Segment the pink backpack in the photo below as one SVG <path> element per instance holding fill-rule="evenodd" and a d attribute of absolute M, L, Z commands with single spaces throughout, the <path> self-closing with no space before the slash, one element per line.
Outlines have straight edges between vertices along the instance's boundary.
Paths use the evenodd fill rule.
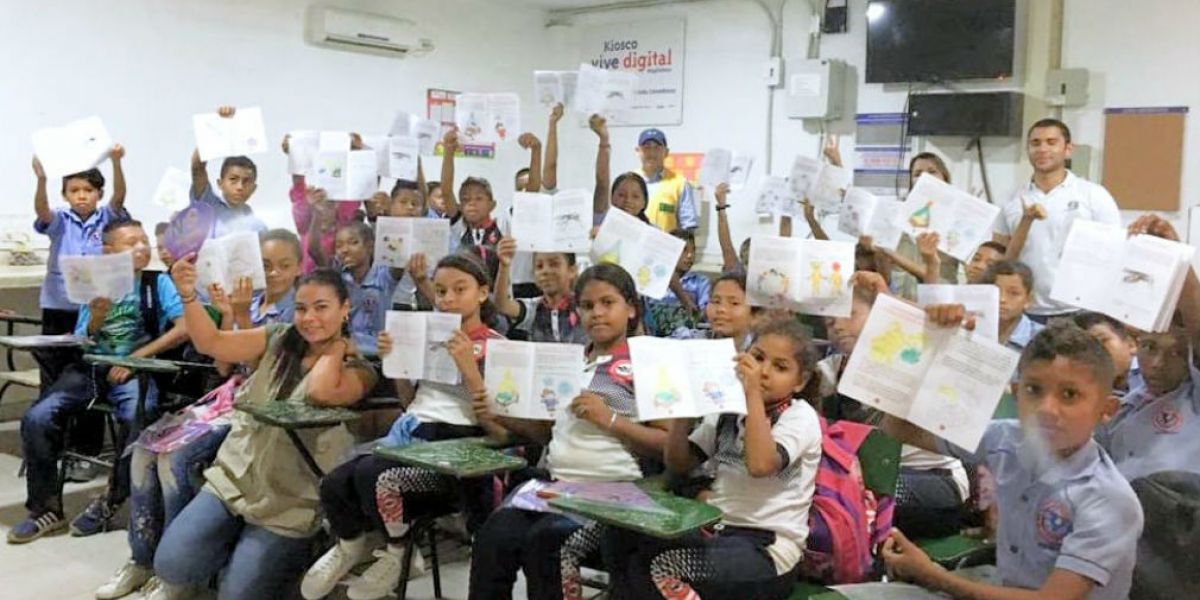
<path fill-rule="evenodd" d="M 822 455 L 817 472 L 813 499 L 809 514 L 809 530 L 802 570 L 804 577 L 830 585 L 856 583 L 867 580 L 874 575 L 874 551 L 891 530 L 894 504 L 892 497 L 876 497 L 865 485 L 862 470 L 856 453 L 873 430 L 872 426 L 840 420 L 831 425 L 821 418 L 822 442 Z"/>

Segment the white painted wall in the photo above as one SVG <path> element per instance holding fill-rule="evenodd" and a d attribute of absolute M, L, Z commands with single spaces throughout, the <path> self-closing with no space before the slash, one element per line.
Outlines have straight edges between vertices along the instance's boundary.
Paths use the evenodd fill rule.
<path fill-rule="evenodd" d="M 1166 215 L 1184 232 L 1187 224 L 1187 208 L 1200 205 L 1200 172 L 1196 168 L 1196 154 L 1200 149 L 1200 130 L 1195 121 L 1200 115 L 1200 64 L 1195 59 L 1200 53 L 1200 41 L 1190 25 L 1200 21 L 1200 3 L 1174 0 L 1149 0 L 1133 3 L 1116 0 L 1065 0 L 1063 63 L 1065 67 L 1082 67 L 1091 70 L 1089 101 L 1085 107 L 1064 110 L 1064 119 L 1072 129 L 1074 138 L 1095 148 L 1092 169 L 1095 180 L 1100 181 L 1103 156 L 1104 107 L 1191 106 L 1185 133 L 1180 211 Z M 1126 221 L 1134 216 L 1131 210 L 1125 212 Z"/>
<path fill-rule="evenodd" d="M 399 59 L 339 51 L 305 44 L 303 34 L 305 1 L 275 0 L 189 2 L 185 0 L 55 0 L 47 2 L 7 2 L 0 23 L 0 54 L 8 58 L 0 72 L 0 118 L 6 143 L 0 146 L 0 181 L 6 182 L 6 199 L 0 210 L 0 222 L 27 230 L 33 219 L 30 133 L 37 129 L 93 114 L 101 115 L 115 140 L 127 146 L 128 207 L 142 220 L 152 224 L 168 215 L 149 200 L 162 173 L 169 164 L 186 169 L 194 142 L 190 115 L 214 110 L 218 104 L 262 105 L 269 137 L 279 141 L 287 130 L 308 128 L 385 132 L 394 109 L 424 113 L 426 87 L 484 91 L 518 91 L 527 105 L 532 96 L 530 69 L 547 53 L 540 9 L 484 0 L 444 0 L 400 3 L 383 0 L 335 0 L 327 4 L 411 18 L 435 41 L 436 49 L 427 56 Z M 259 186 L 250 206 L 272 226 L 292 226 L 286 191 L 290 185 L 284 154 L 276 150 L 252 157 L 259 166 Z M 499 190 L 511 189 L 511 175 L 525 159 L 513 141 L 496 160 L 463 160 L 459 171 L 489 177 Z M 433 160 L 430 178 L 436 179 L 441 160 Z M 60 203 L 56 182 L 50 182 L 53 202 Z M 219 160 L 209 167 L 215 178 Z"/>

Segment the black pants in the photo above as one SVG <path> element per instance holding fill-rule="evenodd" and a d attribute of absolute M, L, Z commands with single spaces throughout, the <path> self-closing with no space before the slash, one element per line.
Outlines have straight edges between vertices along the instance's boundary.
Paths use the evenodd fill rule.
<path fill-rule="evenodd" d="M 966 509 L 950 470 L 943 469 L 920 470 L 902 467 L 897 487 L 895 515 L 895 526 L 912 539 L 942 537 L 958 534 L 965 524 Z"/>
<path fill-rule="evenodd" d="M 686 598 L 690 592 L 705 600 L 783 600 L 791 595 L 796 578 L 796 569 L 782 575 L 778 574 L 774 562 L 765 549 L 775 541 L 775 533 L 763 530 L 726 527 L 712 535 L 696 533 L 674 540 L 664 540 L 613 527 L 607 527 L 602 538 L 601 553 L 610 578 L 610 598 L 614 600 L 660 600 L 664 598 Z"/>
<path fill-rule="evenodd" d="M 43 397 L 49 389 L 59 378 L 66 367 L 81 360 L 81 352 L 74 348 L 46 348 L 33 351 L 33 355 L 39 367 L 40 381 L 39 398 Z M 71 437 L 71 450 L 90 455 L 99 455 L 102 450 L 104 435 L 104 421 L 101 415 L 89 411 L 76 416 Z M 79 312 L 75 310 L 63 310 L 42 308 L 42 335 L 60 335 L 73 333 L 77 322 Z"/>
<path fill-rule="evenodd" d="M 556 600 L 564 597 L 563 586 L 564 568 L 572 582 L 574 596 L 579 594 L 578 567 L 585 557 L 596 554 L 599 544 L 600 526 L 593 523 L 586 527 L 566 516 L 511 508 L 502 508 L 491 515 L 477 533 L 473 544 L 468 599 L 473 600 L 511 600 L 518 571 L 525 572 L 528 600 Z"/>
<path fill-rule="evenodd" d="M 321 503 L 334 533 L 339 539 L 352 539 L 372 530 L 384 533 L 390 543 L 398 542 L 406 533 L 412 522 L 420 517 L 448 513 L 447 507 L 461 506 L 468 516 L 468 526 L 482 522 L 491 508 L 485 504 L 484 490 L 492 478 L 461 480 L 417 467 L 411 467 L 373 455 L 358 456 L 333 470 L 322 479 L 320 490 Z M 479 427 L 427 423 L 419 426 L 413 433 L 414 437 L 430 441 L 482 435 Z"/>

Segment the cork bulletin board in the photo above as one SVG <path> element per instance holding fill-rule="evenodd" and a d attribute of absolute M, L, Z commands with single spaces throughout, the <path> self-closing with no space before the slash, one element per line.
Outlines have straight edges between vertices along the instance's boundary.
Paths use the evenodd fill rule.
<path fill-rule="evenodd" d="M 1111 108 L 1105 110 L 1105 126 L 1103 172 L 1103 184 L 1113 196 L 1122 210 L 1138 210 L 1177 211 L 1180 207 L 1180 193 L 1183 158 L 1184 129 L 1188 107 L 1150 107 L 1146 108 Z"/>

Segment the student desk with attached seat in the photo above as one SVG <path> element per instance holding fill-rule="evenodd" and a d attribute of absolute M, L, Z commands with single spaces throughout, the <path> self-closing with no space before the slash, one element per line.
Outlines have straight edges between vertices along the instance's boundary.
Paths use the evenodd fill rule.
<path fill-rule="evenodd" d="M 722 517 L 721 510 L 703 502 L 678 496 L 661 489 L 659 479 L 648 479 L 636 483 L 663 511 L 653 511 L 562 496 L 550 499 L 547 503 L 554 508 L 608 525 L 630 530 L 661 539 L 674 539 L 717 523 Z"/>
<path fill-rule="evenodd" d="M 211 369 L 216 368 L 210 364 L 154 358 L 85 354 L 82 359 L 89 364 L 113 367 L 122 367 L 131 371 L 138 379 L 139 385 L 135 421 L 135 429 L 140 430 L 145 426 L 146 400 L 149 388 L 149 379 L 154 374 L 169 374 L 173 375 L 189 369 Z"/>
<path fill-rule="evenodd" d="M 297 430 L 330 427 L 356 420 L 361 417 L 358 412 L 345 407 L 320 407 L 305 402 L 283 401 L 275 401 L 263 403 L 236 403 L 234 408 L 247 413 L 262 423 L 283 429 L 310 469 L 319 478 L 323 478 L 325 474 L 297 433 Z"/>

